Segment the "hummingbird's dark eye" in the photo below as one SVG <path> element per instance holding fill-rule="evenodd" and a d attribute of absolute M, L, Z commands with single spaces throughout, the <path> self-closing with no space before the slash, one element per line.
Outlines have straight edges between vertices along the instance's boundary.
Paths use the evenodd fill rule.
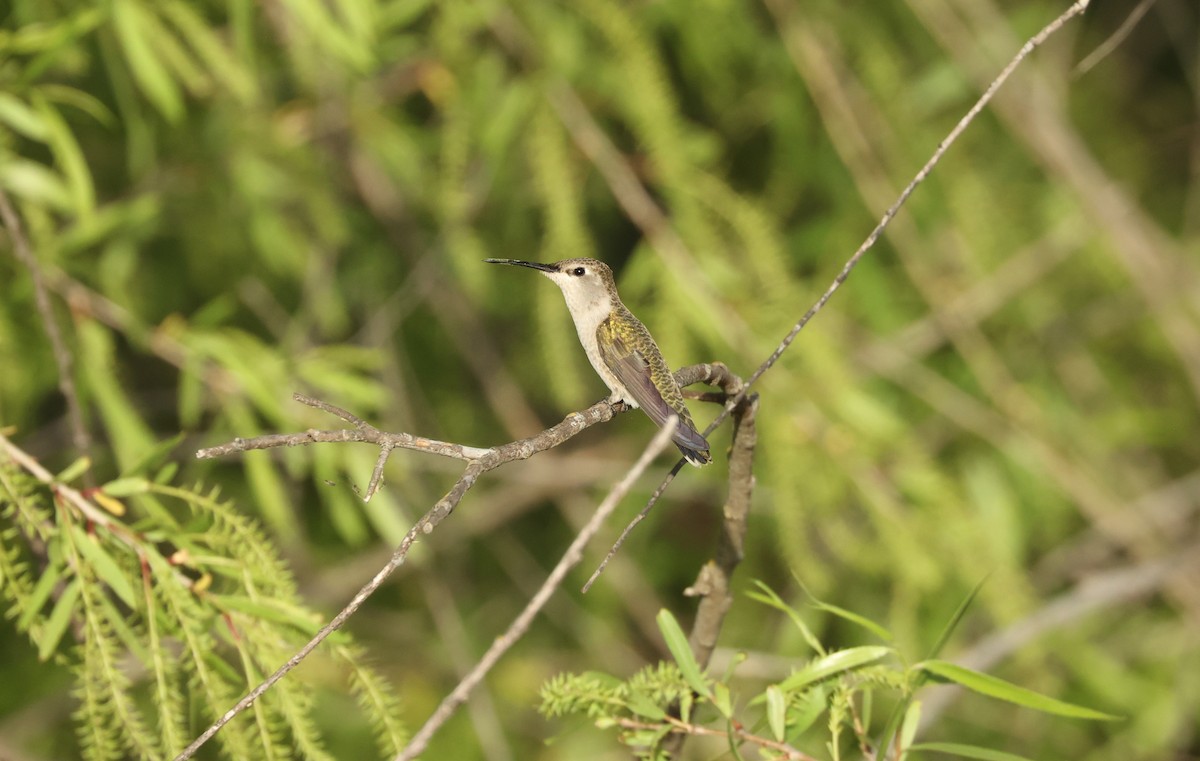
<path fill-rule="evenodd" d="M 584 267 L 576 267 L 570 272 L 575 276 L 579 277 L 585 275 L 586 271 Z"/>

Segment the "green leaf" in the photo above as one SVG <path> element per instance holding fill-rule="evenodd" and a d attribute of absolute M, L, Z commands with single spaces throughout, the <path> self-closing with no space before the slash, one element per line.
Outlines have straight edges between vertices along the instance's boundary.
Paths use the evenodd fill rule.
<path fill-rule="evenodd" d="M 115 127 L 118 121 L 113 112 L 99 99 L 91 94 L 75 88 L 60 84 L 44 83 L 38 89 L 45 97 L 50 102 L 61 105 L 69 105 L 93 118 L 98 123 L 106 127 Z"/>
<path fill-rule="evenodd" d="M 148 25 L 147 12 L 137 0 L 114 0 L 112 15 L 118 39 L 136 82 L 142 91 L 164 118 L 175 124 L 183 117 L 184 106 L 178 85 L 162 62 L 156 55 L 148 38 Z"/>
<path fill-rule="evenodd" d="M 72 209 L 73 201 L 71 194 L 62 177 L 46 166 L 35 162 L 8 156 L 0 166 L 0 186 L 8 190 L 14 195 L 33 202 L 47 205 L 59 211 L 68 211 Z"/>
<path fill-rule="evenodd" d="M 129 608 L 137 608 L 136 599 L 132 585 L 113 557 L 102 547 L 100 542 L 89 535 L 79 526 L 72 526 L 71 531 L 76 547 L 100 580 L 110 587 Z"/>
<path fill-rule="evenodd" d="M 630 695 L 627 704 L 630 710 L 637 715 L 647 718 L 653 721 L 660 721 L 666 718 L 666 713 L 648 695 L 643 692 L 634 690 Z"/>
<path fill-rule="evenodd" d="M 790 734 L 793 739 L 808 730 L 825 709 L 827 693 L 824 687 L 819 685 L 813 689 L 806 692 L 793 712 Z"/>
<path fill-rule="evenodd" d="M 977 759 L 984 761 L 1030 761 L 1025 757 L 993 749 L 955 743 L 923 743 L 912 746 L 909 750 L 935 752 L 956 755 L 964 758 Z"/>
<path fill-rule="evenodd" d="M 938 655 L 949 640 L 989 576 L 985 575 L 961 602 L 944 627 L 927 658 L 932 659 Z M 912 698 L 912 692 L 910 691 L 907 697 L 895 706 L 877 743 L 877 747 L 886 747 L 890 746 L 897 730 L 905 716 Z M 917 672 L 910 689 L 914 692 L 926 680 L 926 672 Z"/>
<path fill-rule="evenodd" d="M 986 574 L 975 586 L 959 605 L 948 621 L 931 651 L 927 657 L 931 659 L 936 658 L 947 643 L 988 578 Z"/>
<path fill-rule="evenodd" d="M 61 576 L 62 566 L 55 562 L 51 562 L 47 565 L 27 599 L 22 604 L 24 609 L 16 624 L 18 629 L 24 631 L 29 627 L 35 617 L 40 613 L 46 602 L 50 597 Z"/>
<path fill-rule="evenodd" d="M 38 94 L 34 93 L 31 101 L 48 129 L 48 144 L 54 156 L 56 164 L 66 181 L 66 186 L 69 191 L 72 205 L 78 215 L 87 216 L 93 212 L 95 204 L 95 190 L 90 170 L 81 148 L 73 133 L 55 107 Z"/>
<path fill-rule="evenodd" d="M 28 138 L 42 142 L 46 142 L 49 132 L 49 127 L 33 108 L 9 93 L 0 92 L 0 121 L 16 132 L 21 134 Z"/>
<path fill-rule="evenodd" d="M 79 597 L 81 593 L 81 579 L 75 578 L 67 585 L 50 615 L 41 636 L 38 655 L 40 661 L 47 661 L 55 651 L 71 620 Z"/>
<path fill-rule="evenodd" d="M 904 759 L 919 727 L 921 711 L 921 702 L 913 700 L 905 713 L 903 722 L 900 729 L 900 737 L 901 761 Z"/>
<path fill-rule="evenodd" d="M 782 692 L 777 685 L 771 685 L 766 688 L 767 719 L 773 738 L 781 743 L 785 739 L 787 703 Z"/>
<path fill-rule="evenodd" d="M 120 475 L 124 476 L 147 475 L 168 460 L 173 451 L 183 439 L 185 434 L 181 432 L 176 435 L 156 443 L 151 447 Z"/>
<path fill-rule="evenodd" d="M 181 0 L 170 0 L 159 5 L 160 12 L 171 22 L 212 75 L 220 81 L 237 100 L 244 103 L 252 100 L 255 94 L 256 82 L 247 70 L 243 68 L 237 56 L 231 54 L 216 32 L 191 5 Z"/>
<path fill-rule="evenodd" d="M 126 477 L 116 479 L 105 484 L 102 487 L 103 492 L 108 495 L 114 497 L 124 497 L 146 493 L 149 489 L 149 481 L 141 477 Z"/>
<path fill-rule="evenodd" d="M 91 460 L 86 455 L 78 458 L 55 476 L 55 481 L 59 483 L 69 484 L 80 476 L 91 466 Z"/>
<path fill-rule="evenodd" d="M 750 598 L 781 611 L 787 614 L 811 648 L 820 655 L 824 655 L 826 651 L 795 609 L 788 605 L 766 584 L 758 580 L 754 580 L 754 584 L 759 588 L 760 592 L 747 592 Z"/>
<path fill-rule="evenodd" d="M 1093 720 L 1118 721 L 1119 717 L 1061 701 L 986 674 L 945 661 L 931 660 L 917 664 L 913 667 L 940 679 L 954 682 L 975 692 L 1036 710 L 1061 716 Z"/>
<path fill-rule="evenodd" d="M 728 685 L 722 682 L 716 682 L 713 686 L 712 704 L 725 719 L 730 720 L 733 718 L 732 697 Z"/>
<path fill-rule="evenodd" d="M 809 594 L 813 601 L 813 606 L 821 610 L 832 614 L 866 629 L 882 640 L 888 642 L 892 641 L 892 635 L 887 629 L 872 620 L 853 612 L 822 601 Z"/>
<path fill-rule="evenodd" d="M 209 593 L 210 598 L 220 607 L 244 613 L 258 619 L 289 625 L 306 636 L 314 636 L 324 623 L 312 612 L 282 599 L 254 599 L 240 595 L 218 595 Z M 345 635 L 335 631 L 330 637 L 330 641 L 334 642 L 345 639 Z"/>
<path fill-rule="evenodd" d="M 664 637 L 665 642 L 686 681 L 695 692 L 706 697 L 712 698 L 711 689 L 707 683 L 695 658 L 687 638 L 673 615 L 667 609 L 661 609 L 656 618 L 657 625 Z"/>
<path fill-rule="evenodd" d="M 882 646 L 862 646 L 835 652 L 815 660 L 780 683 L 779 687 L 786 692 L 797 690 L 807 685 L 824 679 L 839 673 L 856 669 L 880 659 L 891 653 L 891 648 Z"/>

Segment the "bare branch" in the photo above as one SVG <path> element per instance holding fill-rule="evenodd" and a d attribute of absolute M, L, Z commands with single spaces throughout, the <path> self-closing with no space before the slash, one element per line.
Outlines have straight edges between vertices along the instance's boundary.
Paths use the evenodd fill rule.
<path fill-rule="evenodd" d="M 58 387 L 67 404 L 68 418 L 74 445 L 80 456 L 90 456 L 91 439 L 83 418 L 82 408 L 74 381 L 73 370 L 74 358 L 64 341 L 49 297 L 39 264 L 25 235 L 19 217 L 5 192 L 0 188 L 0 218 L 7 229 L 15 256 L 29 271 L 34 289 L 35 301 L 39 315 L 50 342 L 58 373 Z M 84 474 L 85 483 L 89 486 L 94 486 L 94 480 L 89 468 Z"/>
<path fill-rule="evenodd" d="M 676 372 L 675 376 L 681 387 L 702 383 L 719 386 L 722 390 L 721 394 L 705 394 L 704 400 L 723 404 L 740 393 L 744 386 L 742 379 L 730 372 L 727 366 L 720 362 L 688 366 Z M 636 526 L 647 517 L 650 511 L 680 471 L 686 461 L 681 457 L 653 493 L 645 506 L 625 527 L 604 558 L 582 588 L 582 593 L 587 593 L 611 561 Z M 705 437 L 712 432 L 724 417 L 719 417 L 704 430 Z"/>
<path fill-rule="evenodd" d="M 420 536 L 430 534 L 457 506 L 481 474 L 514 460 L 527 458 L 558 445 L 591 426 L 609 420 L 625 407 L 601 401 L 582 411 L 569 414 L 562 422 L 534 436 L 488 449 L 480 449 L 430 440 L 408 434 L 382 432 L 341 408 L 296 394 L 298 400 L 342 418 L 357 428 L 335 431 L 309 431 L 293 434 L 275 434 L 247 439 L 236 439 L 228 444 L 199 451 L 196 457 L 211 457 L 233 452 L 315 443 L 357 441 L 372 443 L 381 447 L 381 458 L 372 477 L 372 486 L 377 487 L 383 462 L 391 448 L 404 448 L 430 452 L 468 461 L 463 474 L 451 488 L 407 533 L 382 569 L 360 589 L 350 602 L 289 660 L 239 701 L 177 756 L 174 761 L 186 761 L 222 727 L 247 708 L 284 676 L 298 665 L 324 640 L 343 625 L 405 560 L 412 546 Z M 708 373 L 713 371 L 685 368 L 681 373 Z M 541 600 L 529 616 L 535 615 L 545 601 Z M 652 457 L 660 451 L 660 447 L 642 458 Z M 367 499 L 374 492 L 368 486 Z M 461 700 L 448 710 L 452 713 Z M 577 558 L 562 573 L 577 563 Z"/>
<path fill-rule="evenodd" d="M 64 484 L 57 482 L 53 474 L 42 466 L 36 459 L 10 441 L 4 434 L 0 432 L 0 448 L 14 463 L 51 489 L 57 499 L 64 500 L 75 508 L 91 523 L 106 529 L 131 546 L 136 548 L 137 543 L 132 540 L 131 532 L 121 523 L 112 519 L 109 514 L 91 502 L 82 492 Z"/>
<path fill-rule="evenodd" d="M 558 563 L 526 606 L 503 634 L 495 639 L 482 658 L 443 701 L 400 754 L 396 757 L 396 761 L 409 761 L 425 750 L 431 737 L 453 714 L 466 699 L 470 692 L 499 659 L 528 629 L 532 621 L 563 582 L 567 573 L 581 562 L 584 548 L 653 460 L 669 443 L 679 419 L 673 415 L 650 443 L 637 462 L 610 492 L 575 538 Z"/>
<path fill-rule="evenodd" d="M 686 722 L 674 717 L 668 716 L 664 721 L 670 724 L 672 734 L 676 736 L 707 736 L 739 741 L 773 751 L 783 755 L 771 757 L 795 761 L 817 761 L 814 757 L 810 756 L 786 743 L 776 741 L 748 732 L 739 725 L 734 724 L 731 730 L 726 731 Z M 616 723 L 623 728 L 634 730 L 657 730 L 661 724 L 628 719 L 621 719 Z"/>
<path fill-rule="evenodd" d="M 701 666 L 706 666 L 716 645 L 724 618 L 733 603 L 732 575 L 744 556 L 743 549 L 754 486 L 753 460 L 757 442 L 756 416 L 759 396 L 753 393 L 742 402 L 734 412 L 733 440 L 729 461 L 729 491 L 723 511 L 723 530 L 719 538 L 715 557 L 703 566 L 695 583 L 685 591 L 685 595 L 701 597 L 689 640 L 692 650 Z"/>

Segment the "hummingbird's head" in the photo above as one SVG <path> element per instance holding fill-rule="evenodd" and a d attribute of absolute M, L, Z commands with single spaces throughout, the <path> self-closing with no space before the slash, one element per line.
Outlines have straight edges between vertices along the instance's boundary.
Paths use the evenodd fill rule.
<path fill-rule="evenodd" d="M 575 306 L 586 307 L 608 302 L 615 292 L 614 278 L 611 269 L 603 262 L 590 258 L 573 258 L 549 264 L 509 259 L 486 259 L 487 263 L 507 264 L 531 268 L 539 271 L 557 284 L 560 288 L 573 312 Z"/>

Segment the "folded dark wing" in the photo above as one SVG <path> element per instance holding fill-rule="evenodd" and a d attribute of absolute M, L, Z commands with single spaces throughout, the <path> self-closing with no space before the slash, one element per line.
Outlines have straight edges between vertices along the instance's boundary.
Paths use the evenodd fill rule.
<path fill-rule="evenodd" d="M 709 444 L 695 429 L 687 413 L 681 414 L 671 407 L 654 384 L 650 367 L 641 353 L 627 344 L 616 331 L 612 330 L 609 321 L 604 321 L 598 330 L 609 333 L 599 340 L 600 351 L 607 364 L 631 395 L 633 399 L 657 426 L 663 426 L 671 415 L 678 414 L 681 418 L 672 437 L 674 442 L 682 446 L 704 452 L 708 450 Z"/>

